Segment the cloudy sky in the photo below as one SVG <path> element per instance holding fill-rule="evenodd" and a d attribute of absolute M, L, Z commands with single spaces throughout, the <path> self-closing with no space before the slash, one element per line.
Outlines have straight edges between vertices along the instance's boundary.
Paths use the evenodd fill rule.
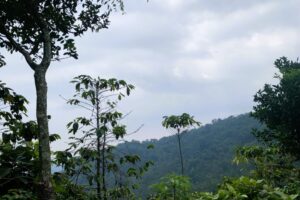
<path fill-rule="evenodd" d="M 49 90 L 49 113 L 52 117 L 50 124 L 50 132 L 62 134 L 62 140 L 51 145 L 56 149 L 63 149 L 66 145 L 67 137 L 65 125 L 82 111 L 66 105 L 64 100 L 59 95 L 70 98 L 74 91 L 74 87 L 68 82 L 76 75 L 85 74 L 107 78 L 115 77 L 136 85 L 135 91 L 121 103 L 120 108 L 123 112 L 133 112 L 123 121 L 128 125 L 129 131 L 133 131 L 143 124 L 143 128 L 128 139 L 142 140 L 167 136 L 172 133 L 161 128 L 162 116 L 187 112 L 194 116 L 198 120 L 205 124 L 216 118 L 222 118 L 251 111 L 253 104 L 253 94 L 266 83 L 274 82 L 273 75 L 276 71 L 273 65 L 274 60 L 284 55 L 294 60 L 300 55 L 299 49 L 300 43 L 300 14 L 299 10 L 300 0 L 171 0 L 150 0 L 147 4 L 146 0 L 126 0 L 125 4 L 126 14 L 114 13 L 111 19 L 111 24 L 108 30 L 104 30 L 96 34 L 88 34 L 76 40 L 80 57 L 79 60 L 65 60 L 52 64 L 47 75 Z M 0 70 L 0 79 L 30 100 L 30 110 L 29 114 L 34 120 L 35 112 L 35 90 L 32 71 L 26 64 L 21 55 L 7 55 L 1 48 L 1 53 L 7 56 L 7 65 Z"/>

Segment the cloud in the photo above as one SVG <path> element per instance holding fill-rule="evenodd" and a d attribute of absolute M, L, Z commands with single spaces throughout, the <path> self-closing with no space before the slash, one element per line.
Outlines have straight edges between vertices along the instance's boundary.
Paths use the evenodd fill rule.
<path fill-rule="evenodd" d="M 83 37 L 76 40 L 79 53 L 79 60 L 66 60 L 52 64 L 47 75 L 49 86 L 49 111 L 53 116 L 50 123 L 51 131 L 63 133 L 64 139 L 67 138 L 65 127 L 65 123 L 81 112 L 71 108 L 58 96 L 70 97 L 75 89 L 69 83 L 72 77 L 81 74 L 88 74 L 107 78 L 112 77 L 123 79 L 135 85 L 137 89 L 121 103 L 120 108 L 123 112 L 133 111 L 125 121 L 131 131 L 143 124 L 145 125 L 139 133 L 132 135 L 130 139 L 158 138 L 168 134 L 161 126 L 162 116 L 167 115 L 188 112 L 195 116 L 199 121 L 206 123 L 213 119 L 251 111 L 253 104 L 252 100 L 255 92 L 267 82 L 277 82 L 272 78 L 276 70 L 273 66 L 274 60 L 284 55 L 295 60 L 299 55 L 300 14 L 298 10 L 299 0 L 255 0 L 251 1 L 229 0 L 167 0 L 163 1 L 155 0 L 147 1 L 133 0 L 126 0 L 126 14 L 116 13 L 112 16 L 110 28 L 95 34 L 89 33 Z M 31 116 L 34 117 L 34 107 L 35 97 L 32 72 L 20 55 L 6 57 L 8 65 L 1 70 L 0 79 L 8 83 L 14 88 L 30 98 L 31 102 Z M 66 141 L 55 144 L 55 148 L 64 148 Z"/>

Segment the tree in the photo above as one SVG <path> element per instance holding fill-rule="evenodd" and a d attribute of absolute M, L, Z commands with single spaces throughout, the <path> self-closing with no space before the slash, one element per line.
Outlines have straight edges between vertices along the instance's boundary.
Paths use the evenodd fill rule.
<path fill-rule="evenodd" d="M 295 156 L 298 161 L 300 158 L 300 63 L 298 62 L 289 61 L 285 56 L 275 61 L 275 67 L 279 69 L 280 75 L 275 76 L 279 81 L 279 83 L 275 85 L 265 84 L 264 88 L 256 93 L 254 100 L 257 104 L 254 108 L 252 115 L 260 121 L 265 124 L 267 128 L 261 131 L 256 131 L 255 134 L 260 140 L 271 146 L 278 146 L 281 150 L 294 156 Z"/>
<path fill-rule="evenodd" d="M 37 138 L 38 138 L 37 124 L 33 121 L 23 122 L 27 111 L 26 106 L 28 102 L 25 97 L 15 93 L 12 89 L 8 88 L 5 84 L 0 81 L 0 132 L 1 136 L 0 143 L 0 193 L 1 199 L 11 199 L 14 195 L 23 199 L 36 199 L 38 191 L 36 187 L 37 183 L 36 178 L 39 172 L 39 168 L 38 159 L 39 155 Z M 56 134 L 53 134 L 49 136 L 50 141 L 54 141 L 60 137 Z"/>
<path fill-rule="evenodd" d="M 160 182 L 156 184 L 151 185 L 152 190 L 154 190 L 155 194 L 150 197 L 150 200 L 158 200 L 162 199 L 171 200 L 187 200 L 191 199 L 191 184 L 189 178 L 184 176 L 179 176 L 174 174 L 170 174 L 162 178 Z"/>
<path fill-rule="evenodd" d="M 280 188 L 275 188 L 269 185 L 263 180 L 258 180 L 243 176 L 238 178 L 226 178 L 223 182 L 218 188 L 215 194 L 207 192 L 195 192 L 192 199 L 203 200 L 261 200 L 295 200 L 299 199 L 298 194 L 292 193 L 294 194 L 288 194 L 284 189 Z"/>
<path fill-rule="evenodd" d="M 51 165 L 48 124 L 47 105 L 47 90 L 46 73 L 52 61 L 56 60 L 58 61 L 66 57 L 78 58 L 74 38 L 82 35 L 87 31 L 97 31 L 108 26 L 110 13 L 114 10 L 120 8 L 122 11 L 123 7 L 122 0 L 71 0 L 67 1 L 59 0 L 28 0 L 24 1 L 14 0 L 4 0 L 0 2 L 0 47 L 5 49 L 10 53 L 20 52 L 23 55 L 27 63 L 34 72 L 34 77 L 36 89 L 37 102 L 36 107 L 36 113 L 39 137 L 40 177 L 41 199 L 55 199 L 51 183 Z M 0 54 L 0 66 L 5 65 L 4 56 Z"/>
<path fill-rule="evenodd" d="M 292 156 L 282 152 L 278 147 L 270 147 L 258 146 L 245 146 L 237 148 L 236 153 L 234 160 L 235 164 L 244 163 L 251 163 L 251 167 L 253 168 L 251 175 L 253 179 L 260 180 L 264 180 L 264 182 L 273 187 L 284 188 L 286 192 L 291 193 L 299 193 L 300 191 L 299 184 L 300 186 L 300 170 L 296 163 L 296 166 L 294 160 Z M 297 188 L 297 190 L 293 190 Z"/>
<path fill-rule="evenodd" d="M 165 116 L 163 117 L 164 119 L 162 123 L 163 127 L 167 128 L 172 128 L 176 130 L 177 131 L 176 134 L 178 142 L 179 148 L 180 157 L 181 165 L 181 175 L 184 175 L 184 168 L 182 151 L 181 144 L 181 136 L 182 130 L 190 127 L 196 125 L 196 126 L 200 126 L 200 122 L 196 122 L 198 121 L 194 120 L 194 117 L 186 113 L 181 114 L 183 115 L 177 116 L 173 115 L 169 116 Z"/>
<path fill-rule="evenodd" d="M 26 183 L 33 183 L 35 169 L 34 166 L 34 152 L 33 154 L 34 146 L 30 142 L 36 136 L 33 130 L 34 122 L 22 123 L 22 119 L 27 110 L 25 106 L 29 102 L 22 96 L 17 94 L 0 81 L 0 131 L 1 135 L 0 146 L 0 196 L 7 194 L 12 189 L 30 189 Z"/>
<path fill-rule="evenodd" d="M 96 185 L 97 195 L 98 199 L 112 199 L 117 192 L 120 195 L 129 194 L 129 190 L 120 182 L 115 177 L 115 181 L 120 186 L 116 189 L 109 190 L 107 181 L 108 177 L 117 176 L 116 174 L 120 169 L 119 165 L 126 164 L 135 164 L 141 160 L 138 155 L 117 155 L 111 143 L 122 139 L 127 133 L 125 125 L 120 124 L 120 120 L 125 116 L 116 110 L 117 103 L 124 97 L 130 94 L 134 86 L 125 82 L 124 80 L 95 78 L 85 75 L 81 75 L 74 78 L 71 82 L 75 84 L 76 93 L 72 99 L 68 100 L 68 104 L 79 106 L 89 112 L 89 117 L 81 116 L 71 122 L 67 125 L 70 134 L 81 134 L 70 138 L 73 140 L 70 144 L 70 148 L 65 152 L 61 152 L 58 160 L 58 164 L 63 164 L 67 172 L 70 176 L 75 177 L 75 183 L 79 176 L 86 176 L 90 185 Z M 129 167 L 127 171 L 127 175 L 137 177 L 149 167 L 150 163 L 136 170 L 135 168 Z M 67 162 L 63 162 L 64 158 Z"/>

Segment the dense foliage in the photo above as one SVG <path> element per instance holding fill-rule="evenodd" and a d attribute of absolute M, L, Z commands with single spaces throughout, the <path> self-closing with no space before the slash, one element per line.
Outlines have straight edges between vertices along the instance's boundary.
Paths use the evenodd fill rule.
<path fill-rule="evenodd" d="M 16 0 L 0 0 L 0 48 L 6 49 L 8 53 L 19 53 L 24 57 L 27 64 L 34 72 L 34 77 L 36 93 L 36 116 L 39 145 L 39 179 L 39 187 L 43 194 L 38 198 L 47 200 L 55 198 L 51 180 L 51 155 L 47 108 L 47 88 L 46 73 L 52 62 L 53 61 L 71 57 L 77 59 L 78 56 L 74 38 L 81 36 L 88 31 L 97 31 L 108 27 L 110 14 L 113 10 L 123 9 L 123 0 L 28 0 L 24 1 Z M 6 64 L 3 56 L 0 52 L 0 68 Z"/>
<path fill-rule="evenodd" d="M 50 59 L 59 60 L 65 56 L 69 56 L 74 58 L 78 58 L 74 38 L 83 35 L 87 30 L 98 31 L 104 28 L 108 28 L 109 22 L 109 17 L 111 12 L 117 9 L 123 9 L 123 2 L 120 0 L 71 0 L 67 1 L 57 0 L 31 0 L 25 1 L 13 0 L 5 1 L 0 1 L 0 45 L 5 48 L 11 53 L 17 52 L 21 53 L 32 68 L 38 67 L 39 61 L 45 62 L 48 56 L 45 48 L 50 48 Z M 0 63 L 4 63 L 2 55 Z M 47 42 L 50 42 L 49 47 Z"/>
<path fill-rule="evenodd" d="M 257 104 L 254 108 L 253 116 L 266 124 L 267 128 L 261 131 L 256 131 L 256 136 L 263 141 L 267 143 L 267 145 L 274 145 L 278 146 L 287 153 L 290 153 L 300 160 L 300 63 L 291 61 L 284 57 L 283 57 L 275 61 L 275 67 L 279 70 L 280 74 L 275 76 L 279 81 L 279 83 L 275 85 L 266 84 L 263 89 L 259 90 L 255 96 L 254 100 Z"/>
<path fill-rule="evenodd" d="M 160 182 L 156 184 L 151 185 L 151 189 L 154 191 L 154 195 L 153 195 L 148 199 L 153 200 L 167 199 L 180 200 L 188 200 L 191 192 L 191 184 L 188 177 L 175 175 L 176 174 L 171 174 L 164 177 L 162 177 Z"/>
<path fill-rule="evenodd" d="M 0 82 L 0 132 L 1 136 L 0 145 L 0 195 L 4 195 L 16 189 L 25 189 L 31 191 L 35 191 L 34 185 L 37 174 L 38 166 L 37 159 L 38 161 L 37 147 L 33 140 L 37 139 L 36 123 L 32 122 L 23 123 L 22 120 L 27 110 L 25 106 L 29 102 L 22 96 L 17 94 L 7 87 L 4 83 Z"/>

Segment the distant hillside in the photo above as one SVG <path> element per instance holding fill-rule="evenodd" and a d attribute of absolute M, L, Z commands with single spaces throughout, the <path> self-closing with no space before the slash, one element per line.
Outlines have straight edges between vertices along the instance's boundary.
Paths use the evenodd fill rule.
<path fill-rule="evenodd" d="M 242 174 L 240 168 L 232 163 L 235 147 L 257 142 L 251 134 L 252 128 L 259 128 L 262 126 L 254 119 L 247 114 L 234 117 L 232 116 L 222 120 L 213 120 L 213 122 L 200 128 L 189 131 L 182 136 L 183 153 L 184 157 L 185 174 L 191 178 L 194 188 L 199 191 L 213 191 L 224 176 L 238 176 Z M 143 177 L 141 181 L 141 188 L 137 193 L 145 195 L 148 191 L 150 185 L 159 181 L 161 177 L 172 172 L 180 174 L 180 161 L 178 155 L 178 149 L 176 137 L 175 136 L 165 137 L 159 140 L 153 140 L 142 142 L 133 141 L 120 144 L 117 148 L 123 152 L 128 152 L 140 155 L 143 160 L 152 160 L 154 165 Z M 147 150 L 148 144 L 153 144 L 155 149 Z"/>

